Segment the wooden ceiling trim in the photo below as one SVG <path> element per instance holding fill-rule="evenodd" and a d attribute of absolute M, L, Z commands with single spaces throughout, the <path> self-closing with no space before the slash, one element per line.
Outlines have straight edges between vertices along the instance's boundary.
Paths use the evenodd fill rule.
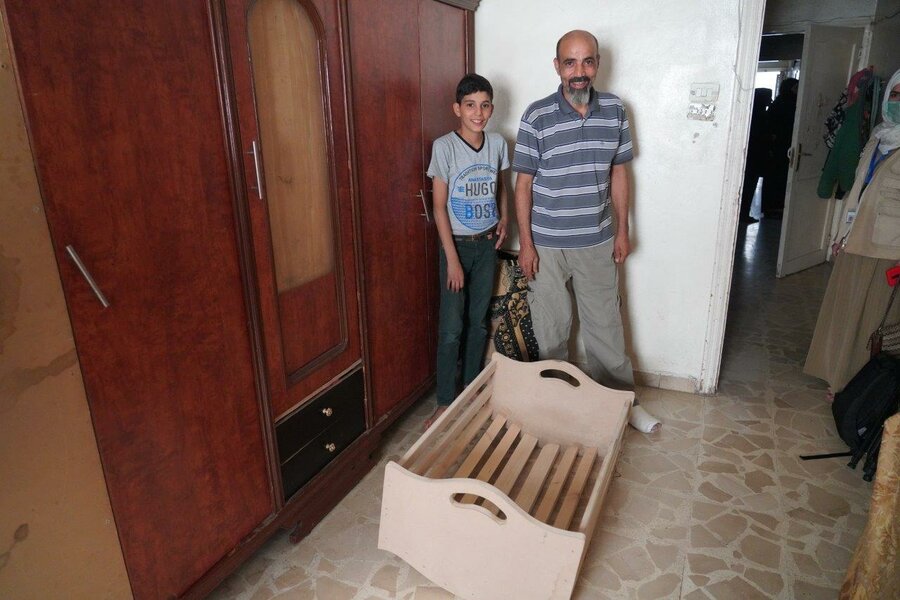
<path fill-rule="evenodd" d="M 467 10 L 476 11 L 480 3 L 480 0 L 437 0 L 443 3 Z"/>

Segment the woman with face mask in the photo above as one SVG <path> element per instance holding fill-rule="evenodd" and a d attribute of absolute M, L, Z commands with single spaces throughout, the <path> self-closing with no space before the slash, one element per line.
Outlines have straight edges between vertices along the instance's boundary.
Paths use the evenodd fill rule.
<path fill-rule="evenodd" d="M 860 157 L 853 186 L 845 199 L 839 227 L 832 246 L 836 259 L 820 311 L 804 372 L 827 381 L 833 394 L 839 392 L 869 359 L 868 338 L 884 319 L 893 288 L 888 285 L 885 274 L 888 269 L 900 263 L 900 151 L 900 69 L 888 81 L 881 108 L 883 120 L 874 130 Z M 900 297 L 892 303 L 885 324 L 900 322 Z"/>

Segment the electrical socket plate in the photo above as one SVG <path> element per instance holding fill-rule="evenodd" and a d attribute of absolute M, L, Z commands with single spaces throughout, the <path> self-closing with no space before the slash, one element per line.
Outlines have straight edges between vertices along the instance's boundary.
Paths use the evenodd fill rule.
<path fill-rule="evenodd" d="M 720 86 L 718 83 L 692 83 L 690 87 L 690 96 L 689 100 L 691 103 L 712 104 L 717 102 L 719 96 Z"/>

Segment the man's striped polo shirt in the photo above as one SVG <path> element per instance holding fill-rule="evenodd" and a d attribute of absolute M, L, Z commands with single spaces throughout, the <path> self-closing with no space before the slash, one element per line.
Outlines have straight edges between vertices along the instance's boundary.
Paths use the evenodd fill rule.
<path fill-rule="evenodd" d="M 533 187 L 532 234 L 535 245 L 553 248 L 582 248 L 597 245 L 611 239 L 615 234 L 610 203 L 610 165 L 625 163 L 633 158 L 631 135 L 623 104 L 615 95 L 592 90 L 588 116 L 584 118 L 565 100 L 561 85 L 557 92 L 530 105 L 524 113 L 519 129 L 512 168 L 516 171 L 534 176 Z"/>

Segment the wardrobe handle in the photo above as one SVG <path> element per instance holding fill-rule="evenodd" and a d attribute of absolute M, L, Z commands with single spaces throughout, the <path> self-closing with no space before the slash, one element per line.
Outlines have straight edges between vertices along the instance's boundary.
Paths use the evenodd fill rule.
<path fill-rule="evenodd" d="M 427 204 L 423 190 L 420 189 L 416 195 L 416 196 L 420 198 L 423 205 L 423 213 L 419 215 L 425 217 L 426 221 L 430 223 L 431 219 L 428 211 Z"/>
<path fill-rule="evenodd" d="M 71 244 L 67 245 L 65 249 L 89 285 L 104 308 L 108 308 L 110 304 L 108 300 L 102 292 L 90 273 Z"/>
<path fill-rule="evenodd" d="M 252 155 L 254 163 L 256 181 L 256 185 L 255 189 L 260 199 L 263 199 L 262 184 L 262 176 L 259 155 L 259 146 L 257 140 L 252 140 L 251 149 L 247 154 Z"/>

